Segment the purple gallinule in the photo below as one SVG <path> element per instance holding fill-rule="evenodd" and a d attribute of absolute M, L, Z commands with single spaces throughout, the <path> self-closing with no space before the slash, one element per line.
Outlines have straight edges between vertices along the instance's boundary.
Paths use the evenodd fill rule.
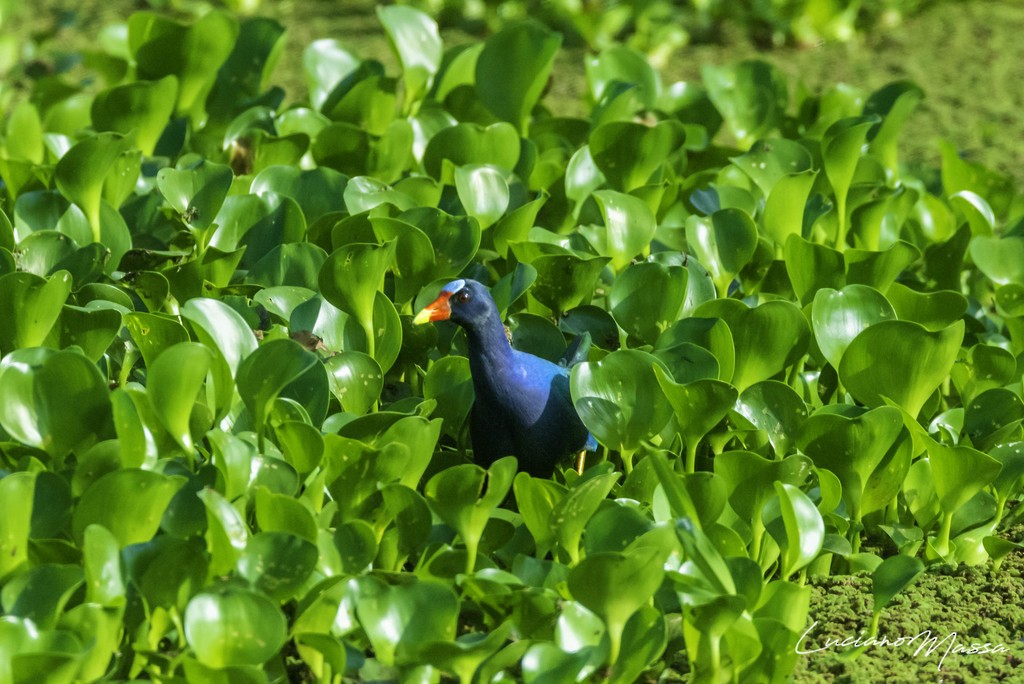
<path fill-rule="evenodd" d="M 511 347 L 496 305 L 487 288 L 476 280 L 455 280 L 445 286 L 436 300 L 424 308 L 414 319 L 415 324 L 449 319 L 466 330 L 470 367 L 476 397 L 470 417 L 470 434 L 476 463 L 486 467 L 507 454 L 517 456 L 520 470 L 539 477 L 549 477 L 558 461 L 585 450 L 596 450 L 597 443 L 580 420 L 571 400 L 568 368 Z"/>

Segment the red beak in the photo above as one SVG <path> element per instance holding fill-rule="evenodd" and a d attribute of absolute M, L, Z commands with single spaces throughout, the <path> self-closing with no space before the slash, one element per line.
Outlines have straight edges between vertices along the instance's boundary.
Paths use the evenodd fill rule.
<path fill-rule="evenodd" d="M 453 293 L 442 291 L 439 297 L 420 311 L 413 320 L 413 324 L 423 324 L 429 322 L 444 320 L 448 320 L 451 314 L 449 299 Z"/>

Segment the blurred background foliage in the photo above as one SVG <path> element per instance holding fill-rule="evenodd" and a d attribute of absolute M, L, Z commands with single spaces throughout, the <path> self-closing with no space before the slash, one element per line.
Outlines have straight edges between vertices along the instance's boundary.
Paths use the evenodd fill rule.
<path fill-rule="evenodd" d="M 836 82 L 849 83 L 870 92 L 893 80 L 909 80 L 921 86 L 926 96 L 903 137 L 905 162 L 938 166 L 938 139 L 947 140 L 966 157 L 1024 183 L 1024 91 L 1018 85 L 1024 77 L 1024 15 L 1017 0 L 812 0 L 509 0 L 400 0 L 426 10 L 438 19 L 446 46 L 467 43 L 525 15 L 544 20 L 566 36 L 549 87 L 554 114 L 579 116 L 586 106 L 585 56 L 618 39 L 647 54 L 669 82 L 698 80 L 702 66 L 758 57 L 774 64 L 799 88 L 815 91 Z M 274 18 L 289 31 L 274 78 L 292 101 L 307 97 L 302 62 L 302 49 L 316 38 L 340 38 L 357 53 L 395 70 L 394 58 L 374 14 L 377 3 L 361 0 L 79 0 L 43 0 L 32 4 L 19 0 L 0 0 L 0 116 L 40 78 L 52 81 L 54 93 L 71 88 L 103 89 L 104 41 L 111 41 L 132 11 L 149 8 L 190 18 L 216 7 Z"/>

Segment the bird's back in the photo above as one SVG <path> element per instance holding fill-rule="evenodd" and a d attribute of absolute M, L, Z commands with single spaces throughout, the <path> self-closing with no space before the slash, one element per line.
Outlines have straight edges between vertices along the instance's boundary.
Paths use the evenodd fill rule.
<path fill-rule="evenodd" d="M 477 394 L 471 419 L 471 436 L 477 461 L 485 465 L 511 453 L 519 459 L 520 469 L 538 476 L 549 476 L 559 460 L 583 448 L 589 437 L 572 404 L 567 369 L 529 354 L 513 350 L 510 364 L 500 373 L 488 375 L 482 382 L 474 382 Z"/>

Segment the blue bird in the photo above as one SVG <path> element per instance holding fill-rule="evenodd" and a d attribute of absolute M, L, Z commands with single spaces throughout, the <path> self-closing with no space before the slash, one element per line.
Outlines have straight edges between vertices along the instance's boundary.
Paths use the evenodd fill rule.
<path fill-rule="evenodd" d="M 422 310 L 414 319 L 415 324 L 450 319 L 466 331 L 470 366 L 475 393 L 475 399 L 470 418 L 470 434 L 476 463 L 485 467 L 507 455 L 517 456 L 520 470 L 539 477 L 549 477 L 558 462 L 571 454 L 596 450 L 597 443 L 579 418 L 570 396 L 568 368 L 511 347 L 496 305 L 486 287 L 474 280 L 459 279 L 445 285 L 437 299 Z M 582 457 L 576 467 L 582 469 Z"/>

